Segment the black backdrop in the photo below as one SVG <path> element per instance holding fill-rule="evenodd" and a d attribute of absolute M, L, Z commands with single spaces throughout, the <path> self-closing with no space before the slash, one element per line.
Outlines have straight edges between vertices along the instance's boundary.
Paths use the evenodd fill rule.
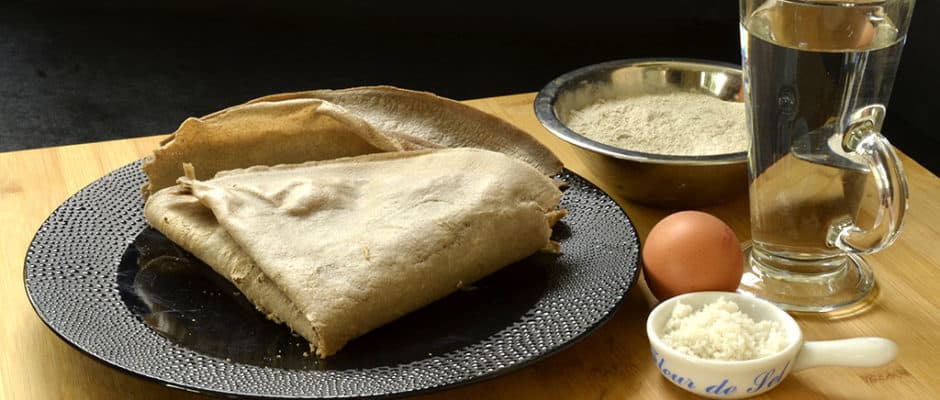
<path fill-rule="evenodd" d="M 740 63 L 736 1 L 570 1 L 563 3 L 531 1 L 418 2 L 414 1 L 256 2 L 195 0 L 157 1 L 141 4 L 100 1 L 71 2 L 17 1 L 0 5 L 0 151 L 171 132 L 186 116 L 201 115 L 255 97 L 276 92 L 382 84 L 432 91 L 445 96 L 461 99 L 534 91 L 559 74 L 584 65 L 613 59 L 647 57 L 692 57 Z M 936 64 L 940 50 L 940 3 L 929 0 L 918 2 L 886 121 L 885 134 L 901 149 L 940 175 L 940 128 L 928 121 L 938 117 L 940 86 Z"/>

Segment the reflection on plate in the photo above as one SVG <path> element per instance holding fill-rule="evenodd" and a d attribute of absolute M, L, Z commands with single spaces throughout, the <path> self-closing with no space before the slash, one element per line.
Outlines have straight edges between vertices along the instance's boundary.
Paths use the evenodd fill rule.
<path fill-rule="evenodd" d="M 560 204 L 570 212 L 555 229 L 554 239 L 563 243 L 561 255 L 537 254 L 481 280 L 469 290 L 460 291 L 355 340 L 336 355 L 323 361 L 308 355 L 308 343 L 285 327 L 266 320 L 230 283 L 148 226 L 143 218 L 139 189 L 144 180 L 137 162 L 126 166 L 89 185 L 58 208 L 40 228 L 27 254 L 25 274 L 27 292 L 37 313 L 51 329 L 77 348 L 116 368 L 172 386 L 208 393 L 260 397 L 386 397 L 442 389 L 494 377 L 529 364 L 574 343 L 607 320 L 636 281 L 639 245 L 635 230 L 626 215 L 605 193 L 571 172 L 559 176 L 570 184 Z"/>

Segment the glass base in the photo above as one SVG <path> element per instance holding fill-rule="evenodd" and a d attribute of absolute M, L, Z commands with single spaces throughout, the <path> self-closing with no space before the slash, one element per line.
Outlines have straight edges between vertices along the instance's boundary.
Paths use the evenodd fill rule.
<path fill-rule="evenodd" d="M 744 272 L 738 292 L 767 300 L 788 311 L 811 313 L 826 313 L 834 317 L 855 314 L 870 307 L 877 293 L 873 273 L 869 265 L 858 255 L 850 254 L 827 260 L 825 271 L 807 272 L 795 272 L 790 267 L 786 270 L 774 267 L 758 261 L 761 257 L 753 256 L 751 242 L 746 242 L 741 246 L 744 253 Z"/>

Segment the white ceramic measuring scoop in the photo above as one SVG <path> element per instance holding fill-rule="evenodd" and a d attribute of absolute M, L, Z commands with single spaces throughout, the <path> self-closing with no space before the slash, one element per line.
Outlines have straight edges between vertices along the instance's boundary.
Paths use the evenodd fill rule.
<path fill-rule="evenodd" d="M 647 332 L 654 361 L 660 373 L 674 384 L 697 395 L 714 398 L 736 399 L 759 395 L 777 386 L 789 373 L 808 368 L 825 365 L 860 367 L 874 367 L 886 364 L 894 360 L 897 354 L 897 345 L 886 338 L 865 337 L 826 341 L 814 341 L 804 342 L 802 332 L 794 319 L 783 310 L 766 301 L 736 293 L 724 292 L 694 292 L 674 297 L 659 304 L 650 314 L 647 320 Z M 666 345 L 661 339 L 667 322 L 676 303 L 680 301 L 696 310 L 717 300 L 721 297 L 737 303 L 741 311 L 755 321 L 770 320 L 779 321 L 789 340 L 787 346 L 776 354 L 752 360 L 736 361 L 706 360 L 681 353 Z"/>

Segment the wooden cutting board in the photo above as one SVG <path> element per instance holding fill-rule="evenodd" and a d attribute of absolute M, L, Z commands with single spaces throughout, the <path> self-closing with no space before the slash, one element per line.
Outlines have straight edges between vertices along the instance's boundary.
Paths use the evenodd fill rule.
<path fill-rule="evenodd" d="M 0 397 L 8 399 L 199 399 L 208 397 L 165 387 L 118 371 L 97 362 L 64 342 L 48 329 L 34 313 L 26 297 L 23 280 L 23 262 L 30 240 L 49 213 L 76 191 L 110 171 L 149 154 L 163 136 L 150 137 L 4 153 L 0 153 L 0 302 L 4 311 L 0 325 Z M 884 336 L 897 342 L 901 350 L 896 361 L 879 368 L 822 367 L 794 373 L 762 399 L 917 399 L 940 398 L 940 378 L 933 376 L 940 368 L 940 179 L 902 154 L 910 185 L 911 205 L 902 237 L 890 248 L 869 258 L 875 269 L 880 292 L 875 306 L 860 316 L 837 320 L 801 316 L 797 317 L 808 341 L 860 336 Z M 431 399 L 563 399 L 695 398 L 661 377 L 650 354 L 644 329 L 648 306 L 642 286 L 632 291 L 617 314 L 604 326 L 574 346 L 529 367 L 493 380 L 421 397 Z M 557 153 L 569 168 L 605 188 L 609 183 L 597 181 L 565 144 L 544 130 L 532 114 L 533 93 L 467 101 L 473 106 L 503 118 L 530 132 Z M 706 209 L 732 225 L 743 240 L 749 237 L 747 198 L 742 197 L 728 204 Z M 669 210 L 652 209 L 617 199 L 635 224 L 642 238 Z"/>

